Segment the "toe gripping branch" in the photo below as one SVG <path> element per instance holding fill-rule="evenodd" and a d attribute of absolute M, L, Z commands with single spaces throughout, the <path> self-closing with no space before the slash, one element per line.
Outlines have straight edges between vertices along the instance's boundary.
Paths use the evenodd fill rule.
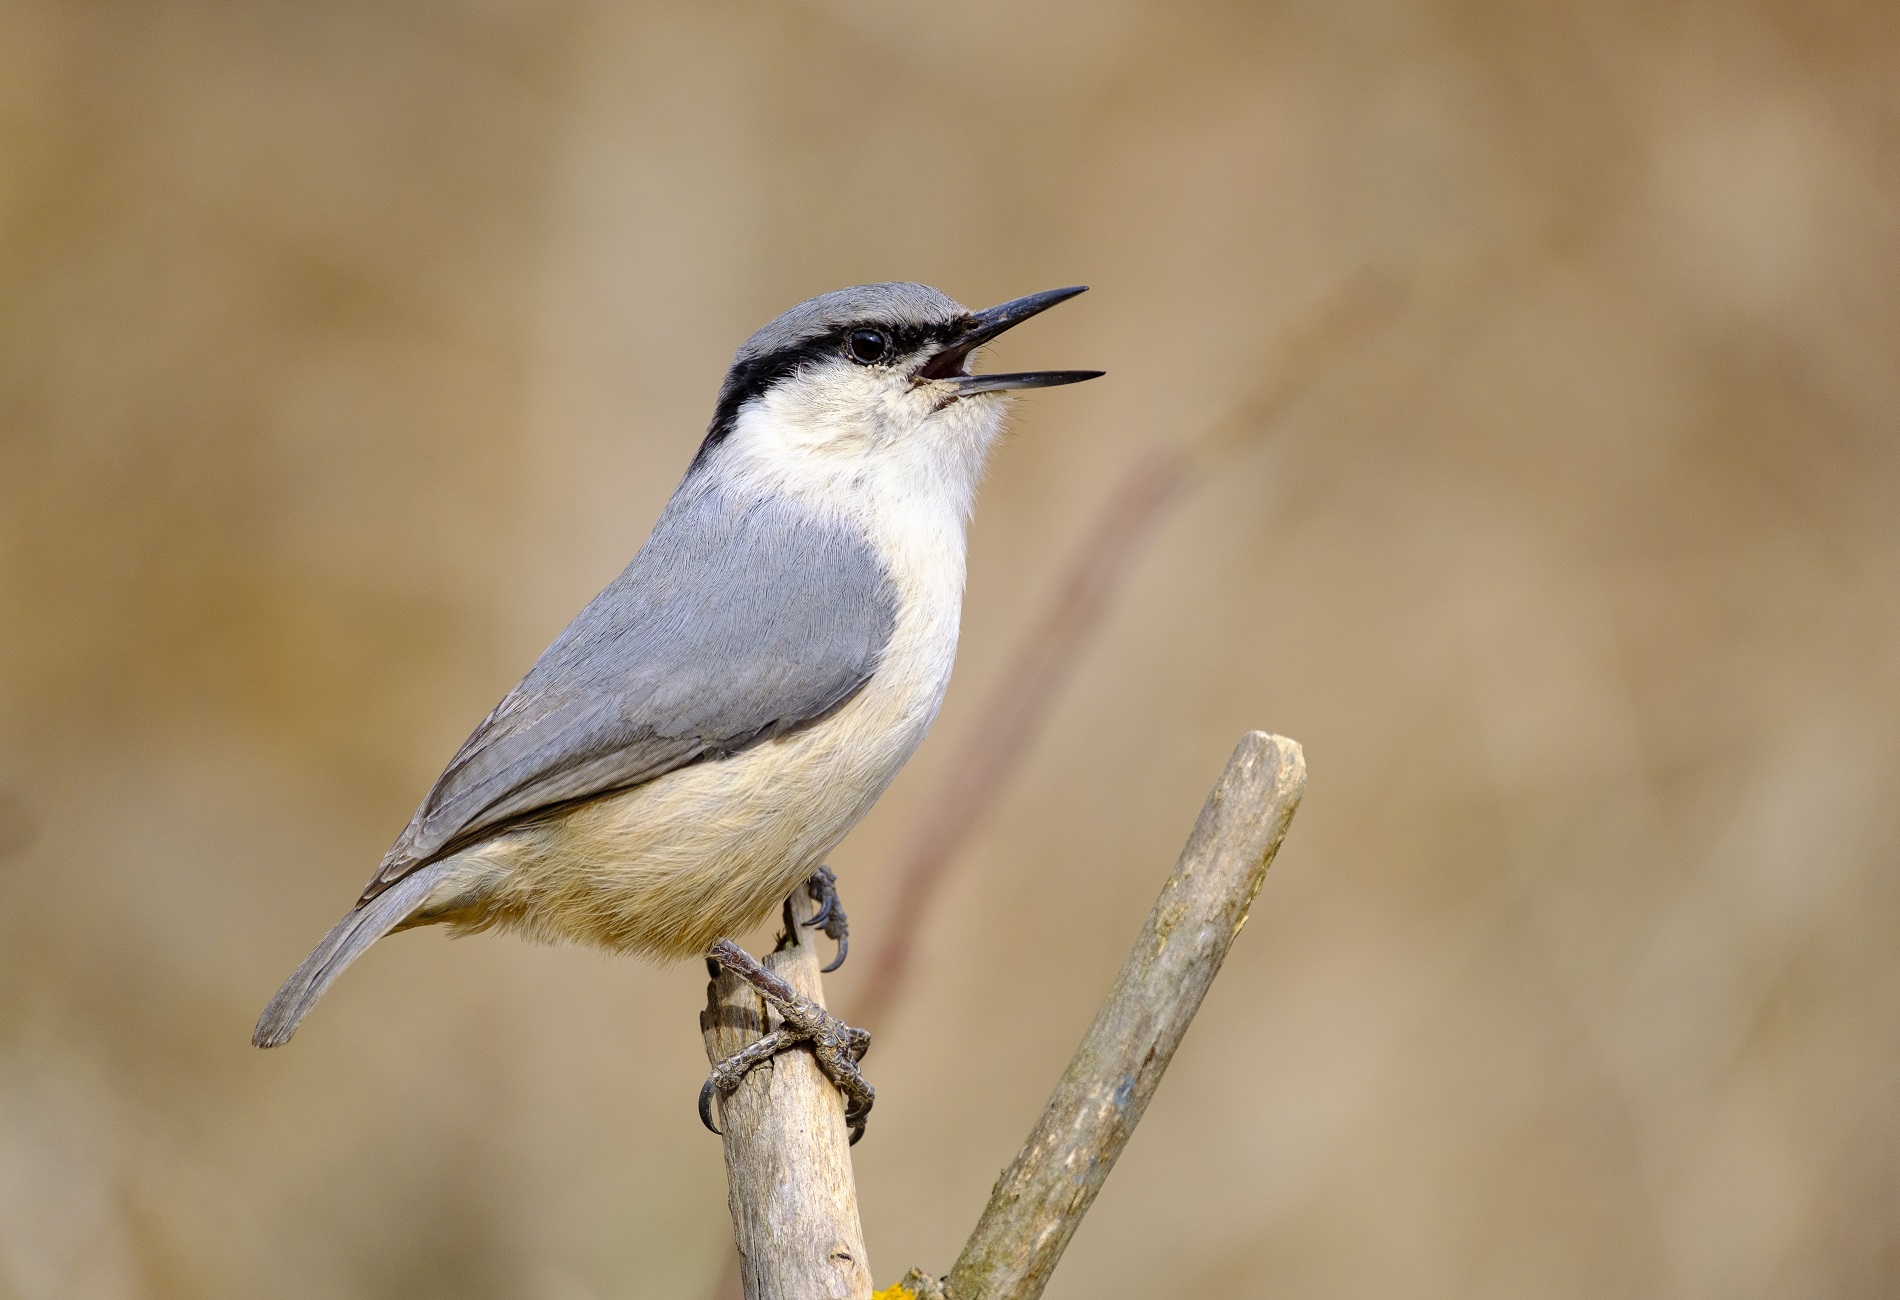
<path fill-rule="evenodd" d="M 862 1136 L 876 1093 L 857 1067 L 869 1049 L 870 1033 L 848 1025 L 812 1000 L 804 997 L 729 939 L 719 939 L 710 950 L 710 961 L 734 973 L 758 990 L 779 1013 L 782 1025 L 716 1065 L 702 1088 L 697 1109 L 703 1124 L 715 1134 L 722 1133 L 712 1117 L 714 1098 L 730 1098 L 750 1070 L 779 1053 L 803 1043 L 811 1043 L 819 1067 L 846 1098 L 845 1120 L 851 1131 L 850 1142 L 854 1145 Z"/>

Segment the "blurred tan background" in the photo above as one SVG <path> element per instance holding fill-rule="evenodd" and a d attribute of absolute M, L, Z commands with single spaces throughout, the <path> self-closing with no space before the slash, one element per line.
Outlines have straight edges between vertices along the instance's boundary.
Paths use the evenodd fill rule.
<path fill-rule="evenodd" d="M 1130 457 L 1205 429 L 1326 294 L 1368 267 L 1408 286 L 1398 314 L 1164 520 L 1003 803 L 983 824 L 926 927 L 916 982 L 867 1061 L 881 1098 L 857 1164 L 875 1275 L 947 1266 L 1098 1002 L 1234 740 L 1260 726 L 1305 742 L 1308 799 L 1220 983 L 1049 1293 L 1053 1297 L 1867 1297 L 1900 1294 L 1900 658 L 1900 10 L 1890 4 L 1008 3 L 55 3 L 0 5 L 0 1298 L 701 1297 L 730 1251 L 718 1144 L 694 1121 L 703 974 L 500 940 L 401 936 L 351 971 L 286 1051 L 247 1045 L 261 1003 L 352 898 L 455 744 L 640 541 L 695 447 L 732 348 L 793 301 L 872 278 L 921 278 L 973 305 L 1076 281 L 1095 291 L 1008 339 L 994 365 L 1105 366 L 1108 380 L 1023 401 L 977 510 L 961 666 L 933 739 L 834 861 L 866 953 L 891 897 L 889 865 L 1086 522 Z"/>

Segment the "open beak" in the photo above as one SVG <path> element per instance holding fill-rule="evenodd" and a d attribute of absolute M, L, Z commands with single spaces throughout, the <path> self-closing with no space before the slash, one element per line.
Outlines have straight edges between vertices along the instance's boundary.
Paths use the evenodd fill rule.
<path fill-rule="evenodd" d="M 1086 291 L 1086 286 L 1071 286 L 1030 295 L 972 314 L 964 332 L 920 368 L 915 377 L 921 381 L 948 381 L 956 385 L 956 399 L 978 393 L 1059 386 L 1097 378 L 1106 372 L 1095 370 L 1024 372 L 1020 373 L 969 375 L 964 368 L 971 352 L 1021 322 Z"/>

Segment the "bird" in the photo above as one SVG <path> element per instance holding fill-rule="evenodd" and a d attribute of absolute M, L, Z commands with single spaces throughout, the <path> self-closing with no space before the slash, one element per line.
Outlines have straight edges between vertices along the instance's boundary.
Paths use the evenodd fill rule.
<path fill-rule="evenodd" d="M 720 386 L 710 424 L 684 476 L 633 559 L 567 626 L 455 753 L 356 901 L 268 1003 L 252 1035 L 258 1047 L 282 1046 L 341 972 L 386 934 L 437 923 L 459 934 L 495 930 L 661 959 L 710 958 L 738 971 L 785 1011 L 784 987 L 766 988 L 758 965 L 732 941 L 806 884 L 843 955 L 843 914 L 825 858 L 872 806 L 925 737 L 946 694 L 958 642 L 969 522 L 986 459 L 1001 433 L 1011 393 L 1099 378 L 1094 369 L 973 374 L 973 355 L 1003 332 L 1087 289 L 1055 288 L 974 312 L 924 284 L 886 281 L 827 292 L 788 309 L 741 344 Z M 870 1040 L 815 1008 L 799 1008 L 788 1032 L 819 1039 L 821 1063 L 852 1099 L 855 1141 L 870 1092 L 853 1067 Z M 737 1077 L 716 1071 L 706 1087 L 728 1096 Z"/>

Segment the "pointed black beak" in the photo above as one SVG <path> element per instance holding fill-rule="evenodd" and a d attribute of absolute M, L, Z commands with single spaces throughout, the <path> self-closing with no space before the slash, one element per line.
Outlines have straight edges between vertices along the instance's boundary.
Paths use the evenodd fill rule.
<path fill-rule="evenodd" d="M 919 381 L 950 381 L 957 385 L 956 398 L 977 393 L 1058 386 L 1085 381 L 1104 375 L 1103 371 L 1052 371 L 978 375 L 965 374 L 964 367 L 971 352 L 1014 326 L 1062 302 L 1086 292 L 1086 286 L 1074 286 L 1028 295 L 970 315 L 966 328 L 916 372 Z"/>

